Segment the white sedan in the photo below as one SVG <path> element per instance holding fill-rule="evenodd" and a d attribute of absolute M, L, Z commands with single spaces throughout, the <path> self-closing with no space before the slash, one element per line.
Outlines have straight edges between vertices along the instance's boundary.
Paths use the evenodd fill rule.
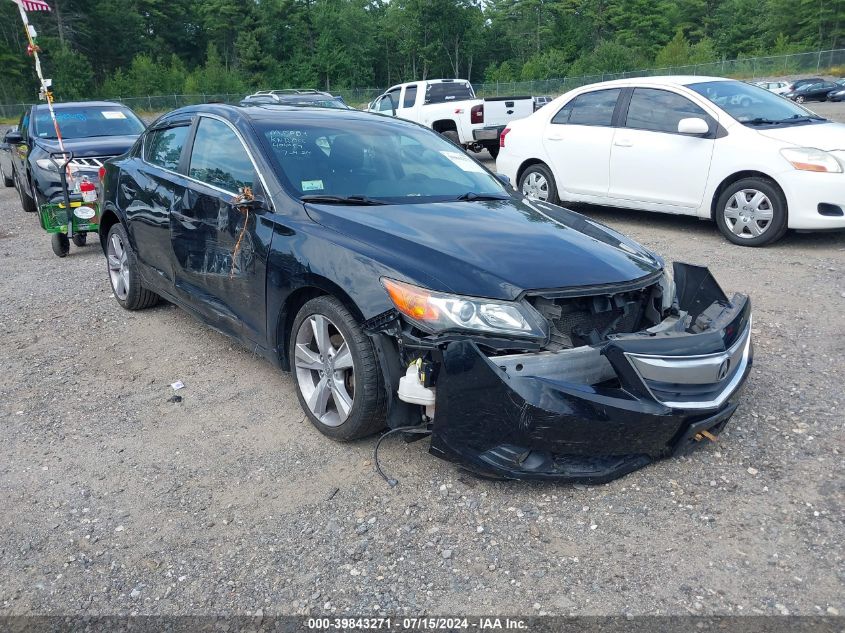
<path fill-rule="evenodd" d="M 590 85 L 570 91 L 527 118 L 512 122 L 501 134 L 497 171 L 507 176 L 524 195 L 554 203 L 579 202 L 686 215 L 713 220 L 732 243 L 756 247 L 780 239 L 788 228 L 803 230 L 845 230 L 845 125 L 825 120 L 806 109 L 758 87 L 728 79 L 689 76 L 626 79 Z"/>

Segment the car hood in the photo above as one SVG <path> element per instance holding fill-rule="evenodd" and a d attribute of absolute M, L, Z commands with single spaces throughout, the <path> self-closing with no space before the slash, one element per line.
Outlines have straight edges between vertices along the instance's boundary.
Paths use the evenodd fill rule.
<path fill-rule="evenodd" d="M 845 150 L 845 124 L 829 122 L 823 123 L 796 125 L 779 128 L 771 128 L 758 131 L 764 136 L 802 147 L 811 147 L 828 151 Z"/>
<path fill-rule="evenodd" d="M 383 265 L 433 289 L 467 295 L 512 299 L 527 290 L 552 289 L 617 284 L 650 276 L 662 269 L 664 261 L 633 241 L 577 213 L 548 204 L 515 197 L 497 201 L 447 202 L 373 206 L 305 205 L 313 221 L 367 245 Z"/>
<path fill-rule="evenodd" d="M 121 155 L 130 149 L 137 139 L 139 135 L 130 135 L 128 136 L 116 136 L 67 139 L 63 141 L 65 150 L 73 153 L 75 157 L 90 157 L 113 156 Z M 39 139 L 35 139 L 35 144 L 47 152 L 57 152 L 61 151 L 58 141 L 50 139 Z"/>

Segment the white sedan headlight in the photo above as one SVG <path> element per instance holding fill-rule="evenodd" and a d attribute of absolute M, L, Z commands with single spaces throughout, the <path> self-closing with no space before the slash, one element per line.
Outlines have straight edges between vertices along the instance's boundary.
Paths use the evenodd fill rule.
<path fill-rule="evenodd" d="M 782 156 L 793 165 L 794 168 L 798 170 L 827 173 L 843 173 L 843 168 L 839 161 L 830 153 L 814 148 L 785 148 L 781 150 Z"/>

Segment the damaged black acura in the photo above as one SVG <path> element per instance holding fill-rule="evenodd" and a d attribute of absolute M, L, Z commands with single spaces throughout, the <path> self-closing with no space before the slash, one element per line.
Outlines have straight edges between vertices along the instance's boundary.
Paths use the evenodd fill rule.
<path fill-rule="evenodd" d="M 153 124 L 126 155 L 107 162 L 103 175 L 101 238 L 115 299 L 128 310 L 150 307 L 163 297 L 293 373 L 300 404 L 315 427 L 334 440 L 361 438 L 387 427 L 431 434 L 430 452 L 480 474 L 502 478 L 602 482 L 716 438 L 734 412 L 752 361 L 750 300 L 743 294 L 726 295 L 705 267 L 676 263 L 669 269 L 659 256 L 616 232 L 570 210 L 527 199 L 443 137 L 414 123 L 359 112 L 287 107 L 203 105 L 174 110 Z"/>

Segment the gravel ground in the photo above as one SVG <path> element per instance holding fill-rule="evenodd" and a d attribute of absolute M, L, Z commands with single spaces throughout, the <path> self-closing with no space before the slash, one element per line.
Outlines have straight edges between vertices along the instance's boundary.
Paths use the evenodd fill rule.
<path fill-rule="evenodd" d="M 97 241 L 60 261 L 34 218 L 21 212 L 13 189 L 0 190 L 0 487 L 0 614 L 248 614 L 504 613 L 523 614 L 845 614 L 843 374 L 845 362 L 845 234 L 791 234 L 771 248 L 749 249 L 729 245 L 708 222 L 602 208 L 585 211 L 671 258 L 709 265 L 728 292 L 748 292 L 755 306 L 755 365 L 741 408 L 719 441 L 685 458 L 664 461 L 609 484 L 595 487 L 487 482 L 427 454 L 427 443 L 385 442 L 383 464 L 401 483 L 392 490 L 372 471 L 373 440 L 336 444 L 315 431 L 300 412 L 290 377 L 170 305 L 128 314 L 113 301 Z M 168 403 L 175 380 L 183 380 L 182 403 Z"/>

